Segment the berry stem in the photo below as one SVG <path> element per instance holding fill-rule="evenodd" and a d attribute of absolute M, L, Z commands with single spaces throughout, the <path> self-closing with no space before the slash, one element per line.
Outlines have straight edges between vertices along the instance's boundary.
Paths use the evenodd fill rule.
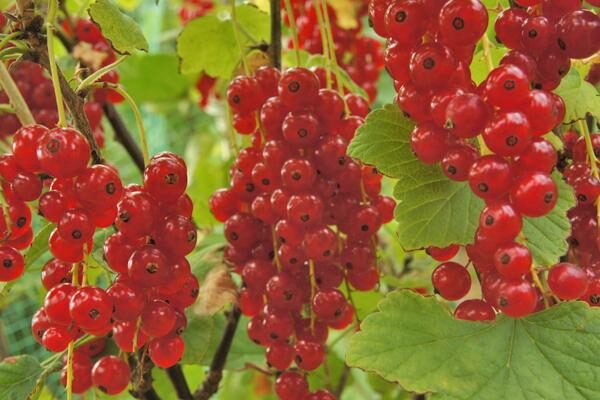
<path fill-rule="evenodd" d="M 271 229 L 273 247 L 275 264 L 279 273 L 281 273 L 282 269 L 281 261 L 280 261 L 278 253 L 278 245 L 274 226 L 272 226 Z"/>
<path fill-rule="evenodd" d="M 121 85 L 104 82 L 102 83 L 95 83 L 90 85 L 89 87 L 100 88 L 104 89 L 108 88 L 115 91 L 121 95 L 127 102 L 131 108 L 134 114 L 139 133 L 139 137 L 141 145 L 143 157 L 144 165 L 147 165 L 149 160 L 149 155 L 148 144 L 145 132 L 144 122 L 140 111 L 137 105 L 132 97 L 124 89 Z"/>
<path fill-rule="evenodd" d="M 290 28 L 292 33 L 292 39 L 295 56 L 296 66 L 300 66 L 300 52 L 298 34 L 296 22 L 295 17 L 291 3 L 291 0 L 285 0 L 285 4 L 286 12 L 288 16 Z M 277 1 L 273 0 L 271 1 Z"/>
<path fill-rule="evenodd" d="M 281 69 L 281 2 L 278 0 L 270 0 L 271 29 L 270 46 L 270 53 L 272 65 L 277 69 Z"/>
<path fill-rule="evenodd" d="M 4 63 L 0 61 L 0 84 L 6 93 L 13 107 L 18 118 L 22 125 L 30 125 L 35 123 L 33 116 L 22 95 L 17 87 Z"/>
<path fill-rule="evenodd" d="M 50 0 L 49 3 L 48 13 L 46 22 L 47 36 L 47 48 L 52 82 L 54 89 L 58 114 L 58 118 L 57 127 L 67 127 L 67 121 L 63 99 L 63 95 L 60 84 L 54 50 L 54 21 L 56 17 L 58 6 L 58 0 Z"/>
<path fill-rule="evenodd" d="M 312 308 L 312 299 L 314 298 L 317 285 L 315 278 L 315 265 L 314 261 L 310 258 L 309 263 L 310 290 L 311 307 L 310 318 L 310 329 L 314 334 L 314 331 L 316 316 Z"/>
<path fill-rule="evenodd" d="M 73 359 L 74 345 L 74 341 L 71 341 L 68 346 L 67 357 L 67 379 L 66 386 L 67 400 L 72 400 L 72 396 L 73 392 L 72 390 L 73 380 Z"/>
<path fill-rule="evenodd" d="M 594 151 L 593 145 L 589 129 L 586 120 L 578 120 L 578 127 L 580 132 L 584 137 L 586 148 L 587 155 L 589 160 L 591 171 L 594 178 L 600 179 L 600 175 L 598 167 L 598 160 Z M 597 219 L 600 220 L 600 200 L 596 200 L 597 215 Z"/>
<path fill-rule="evenodd" d="M 4 49 L 5 46 L 12 40 L 18 37 L 22 33 L 18 32 L 14 32 L 3 36 L 2 39 L 1 41 L 0 39 L 0 49 Z"/>
<path fill-rule="evenodd" d="M 117 141 L 121 143 L 136 165 L 140 172 L 144 172 L 144 161 L 142 152 L 140 148 L 133 138 L 130 132 L 112 103 L 106 101 L 102 106 L 104 113 L 114 130 Z"/>
<path fill-rule="evenodd" d="M 320 32 L 323 50 L 323 54 L 328 62 L 326 70 L 326 84 L 328 89 L 332 89 L 332 62 L 330 57 L 329 46 L 329 41 L 325 25 L 324 17 L 318 0 L 313 0 L 313 6 L 315 10 Z"/>
<path fill-rule="evenodd" d="M 494 64 L 491 53 L 491 43 L 486 33 L 482 37 L 481 41 L 482 45 L 483 55 L 486 61 L 488 69 L 488 72 L 491 72 L 494 68 Z"/>
<path fill-rule="evenodd" d="M 241 63 L 243 67 L 245 75 L 250 75 L 250 71 L 248 65 L 246 61 L 245 54 L 242 47 L 240 38 L 239 33 L 239 29 L 237 21 L 236 4 L 234 0 L 231 0 L 231 10 L 232 26 L 236 43 L 240 54 L 241 59 Z"/>
<path fill-rule="evenodd" d="M 109 72 L 116 68 L 116 67 L 127 59 L 127 56 L 123 56 L 114 62 L 99 69 L 90 75 L 81 82 L 75 91 L 75 92 L 79 94 L 89 87 L 104 75 Z"/>

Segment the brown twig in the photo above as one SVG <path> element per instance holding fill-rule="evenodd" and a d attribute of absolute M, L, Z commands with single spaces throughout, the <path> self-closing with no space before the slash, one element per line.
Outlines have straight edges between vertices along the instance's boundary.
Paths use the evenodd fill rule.
<path fill-rule="evenodd" d="M 281 1 L 277 0 L 270 0 L 271 31 L 269 50 L 270 55 L 273 66 L 278 69 L 281 69 Z"/>
<path fill-rule="evenodd" d="M 150 359 L 145 354 L 145 350 L 140 350 L 137 357 L 133 356 L 133 354 L 129 356 L 128 361 L 132 372 L 131 379 L 132 388 L 129 391 L 132 396 L 141 400 L 160 400 L 160 398 L 154 389 L 152 385 L 153 380 L 151 371 L 154 365 Z"/>
<path fill-rule="evenodd" d="M 143 172 L 144 170 L 144 159 L 140 148 L 133 138 L 130 132 L 112 103 L 105 102 L 102 106 L 104 113 L 112 127 L 115 133 L 116 140 L 121 143 L 136 165 L 139 170 Z"/>
<path fill-rule="evenodd" d="M 334 396 L 337 398 L 341 398 L 341 395 L 348 380 L 350 372 L 350 367 L 349 369 L 348 365 L 344 365 L 344 367 L 342 371 L 337 385 L 334 392 Z"/>
<path fill-rule="evenodd" d="M 178 363 L 166 370 L 168 376 L 171 381 L 173 386 L 176 391 L 179 400 L 192 400 L 193 397 L 185 377 L 183 373 L 182 368 Z"/>
<path fill-rule="evenodd" d="M 194 394 L 193 398 L 196 400 L 208 400 L 213 394 L 217 392 L 219 385 L 223 375 L 223 371 L 233 340 L 241 314 L 240 309 L 235 305 L 229 313 L 227 313 L 228 321 L 220 343 L 213 358 L 208 375 L 202 384 Z"/>

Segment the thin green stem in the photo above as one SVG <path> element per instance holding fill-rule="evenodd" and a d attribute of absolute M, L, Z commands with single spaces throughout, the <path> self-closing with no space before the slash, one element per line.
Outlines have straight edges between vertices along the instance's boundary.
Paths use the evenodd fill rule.
<path fill-rule="evenodd" d="M 241 61 L 244 71 L 245 75 L 250 75 L 250 71 L 246 61 L 245 54 L 242 47 L 240 38 L 239 33 L 239 27 L 237 22 L 236 5 L 235 0 L 231 0 L 231 12 L 232 24 L 235 40 L 241 57 Z"/>
<path fill-rule="evenodd" d="M 117 92 L 122 96 L 123 96 L 130 106 L 134 114 L 139 133 L 139 135 L 142 151 L 145 166 L 148 165 L 149 159 L 149 154 L 147 138 L 145 133 L 145 129 L 143 119 L 140 111 L 137 105 L 132 97 L 125 91 L 121 85 L 116 85 L 112 84 L 108 86 Z"/>
<path fill-rule="evenodd" d="M 292 34 L 292 41 L 295 54 L 296 62 L 296 66 L 300 66 L 300 53 L 298 33 L 295 16 L 293 12 L 293 9 L 291 4 L 291 0 L 285 0 L 285 4 L 286 12 L 288 16 L 290 27 Z"/>
<path fill-rule="evenodd" d="M 11 105 L 12 105 L 19 120 L 22 125 L 30 125 L 35 123 L 34 118 L 21 93 L 16 85 L 4 63 L 0 61 L 0 84 L 9 98 Z"/>
<path fill-rule="evenodd" d="M 341 76 L 341 70 L 338 63 L 337 56 L 335 50 L 335 43 L 333 37 L 331 24 L 328 11 L 327 0 L 322 0 L 322 8 L 325 21 L 325 28 L 327 35 L 329 43 L 329 53 L 331 62 L 334 68 L 334 72 L 336 79 L 337 86 L 343 100 L 346 113 L 349 114 L 349 108 L 344 96 L 344 87 L 343 80 Z"/>
<path fill-rule="evenodd" d="M 6 35 L 0 41 L 0 49 L 2 49 L 13 39 L 17 38 L 21 33 L 22 32 L 13 32 L 13 33 Z"/>
<path fill-rule="evenodd" d="M 74 341 L 71 341 L 68 346 L 67 359 L 67 380 L 66 384 L 67 400 L 72 400 L 73 390 L 73 359 L 74 345 Z"/>
<path fill-rule="evenodd" d="M 25 49 L 17 47 L 9 47 L 11 48 L 7 48 L 0 50 L 0 60 L 6 60 L 19 58 L 21 55 L 27 52 L 27 49 Z"/>
<path fill-rule="evenodd" d="M 579 131 L 584 137 L 586 147 L 587 155 L 589 160 L 591 171 L 593 175 L 596 179 L 599 179 L 599 171 L 597 163 L 598 161 L 594 151 L 593 145 L 590 134 L 589 130 L 585 121 L 579 119 L 578 124 Z"/>
<path fill-rule="evenodd" d="M 3 113 L 9 113 L 14 114 L 15 112 L 14 108 L 9 104 L 0 104 L 0 112 Z"/>
<path fill-rule="evenodd" d="M 58 8 L 58 0 L 50 0 L 46 24 L 47 32 L 47 41 L 48 55 L 50 67 L 51 77 L 54 89 L 57 106 L 58 116 L 58 120 L 57 127 L 63 127 L 67 126 L 67 122 L 64 103 L 63 100 L 63 96 L 60 84 L 54 49 L 54 21 L 55 21 Z"/>
<path fill-rule="evenodd" d="M 332 80 L 331 73 L 332 67 L 329 49 L 329 43 L 328 36 L 326 32 L 325 23 L 321 7 L 318 0 L 313 0 L 314 9 L 316 14 L 320 32 L 323 50 L 323 54 L 328 61 L 328 65 L 326 69 L 326 85 L 328 89 L 332 89 Z"/>
<path fill-rule="evenodd" d="M 82 81 L 76 89 L 76 93 L 80 93 L 94 83 L 99 80 L 102 76 L 116 68 L 116 67 L 127 59 L 127 56 L 123 56 L 114 62 L 99 69 L 90 75 Z"/>

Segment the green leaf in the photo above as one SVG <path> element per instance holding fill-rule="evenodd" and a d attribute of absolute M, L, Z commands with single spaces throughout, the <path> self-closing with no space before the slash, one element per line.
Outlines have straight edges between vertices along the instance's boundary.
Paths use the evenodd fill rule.
<path fill-rule="evenodd" d="M 0 364 L 0 399 L 7 400 L 20 400 L 27 399 L 30 394 L 34 391 L 38 379 L 43 372 L 43 370 L 38 360 L 31 356 L 27 355 L 5 358 Z"/>
<path fill-rule="evenodd" d="M 393 194 L 398 201 L 395 214 L 399 227 L 398 235 L 400 243 L 405 250 L 412 250 L 432 245 L 442 247 L 453 243 L 462 244 L 471 243 L 478 224 L 479 213 L 484 207 L 484 202 L 474 195 L 467 184 L 451 181 L 442 172 L 439 166 L 426 165 L 416 158 L 410 147 L 410 133 L 414 125 L 400 111 L 396 105 L 387 105 L 382 109 L 377 109 L 368 115 L 365 123 L 358 129 L 357 134 L 348 149 L 349 154 L 367 164 L 374 165 L 384 174 L 399 179 Z"/>
<path fill-rule="evenodd" d="M 97 24 L 105 37 L 110 43 L 114 50 L 121 54 L 131 54 L 136 50 L 148 51 L 148 43 L 138 24 L 132 18 L 121 12 L 117 4 L 110 0 L 96 0 L 90 7 L 88 12 L 93 22 Z"/>
<path fill-rule="evenodd" d="M 555 93 L 562 97 L 565 103 L 566 111 L 564 123 L 568 124 L 580 119 L 584 118 L 588 112 L 597 117 L 600 117 L 600 95 L 595 87 L 591 84 L 583 79 L 576 69 L 572 68 L 567 75 L 561 82 L 558 88 L 555 89 Z"/>
<path fill-rule="evenodd" d="M 48 240 L 51 234 L 55 227 L 55 225 L 50 223 L 41 228 L 39 232 L 35 236 L 31 245 L 29 249 L 25 255 L 25 261 L 26 269 L 30 268 L 36 261 L 48 251 Z"/>
<path fill-rule="evenodd" d="M 202 72 L 203 71 L 212 76 L 230 79 L 240 59 L 240 51 L 235 36 L 231 19 L 220 19 L 217 15 L 211 14 L 193 20 L 186 26 L 177 41 L 177 53 L 181 59 L 180 68 L 183 74 Z M 251 5 L 242 5 L 235 8 L 237 20 L 240 27 L 239 34 L 242 51 L 247 52 L 249 46 L 257 44 L 251 38 L 259 42 L 269 40 L 270 28 L 270 20 L 268 14 Z"/>
<path fill-rule="evenodd" d="M 213 317 L 199 318 L 189 314 L 189 323 L 182 335 L 183 339 L 186 344 L 185 352 L 181 361 L 182 364 L 198 364 L 202 365 L 205 362 L 210 351 L 210 345 L 215 342 L 218 343 L 220 332 L 215 330 L 215 323 Z"/>
<path fill-rule="evenodd" d="M 127 89 L 130 95 L 138 102 L 162 102 L 178 100 L 186 96 L 188 89 L 191 87 L 192 81 L 184 76 L 179 74 L 178 67 L 178 60 L 175 54 L 140 54 L 129 57 L 128 60 L 119 67 L 120 78 L 121 82 Z"/>
<path fill-rule="evenodd" d="M 535 264 L 541 266 L 550 266 L 558 262 L 561 256 L 567 253 L 568 246 L 566 240 L 570 233 L 571 225 L 566 213 L 571 208 L 575 205 L 575 200 L 572 188 L 561 179 L 560 175 L 556 173 L 553 176 L 558 188 L 558 199 L 555 208 L 548 214 L 540 218 L 524 218 L 523 233 L 526 238 L 526 244 L 529 248 L 533 256 Z"/>
<path fill-rule="evenodd" d="M 524 319 L 511 319 L 501 315 L 495 323 L 477 323 L 454 319 L 447 309 L 433 297 L 424 297 L 410 291 L 398 291 L 390 294 L 379 306 L 380 311 L 365 318 L 360 331 L 352 338 L 346 360 L 350 366 L 377 373 L 388 380 L 400 383 L 405 389 L 421 393 L 434 391 L 436 399 L 458 400 L 467 399 L 515 400 L 528 399 L 561 400 L 600 399 L 600 388 L 596 382 L 600 372 L 600 310 L 590 308 L 583 302 L 564 303 Z"/>
<path fill-rule="evenodd" d="M 479 50 L 473 57 L 470 67 L 472 80 L 477 84 L 483 82 L 489 73 L 489 69 L 486 58 L 483 53 L 483 50 Z M 494 65 L 498 65 L 501 59 L 507 51 L 506 47 L 500 46 L 498 47 L 492 46 L 490 48 L 490 54 Z"/>

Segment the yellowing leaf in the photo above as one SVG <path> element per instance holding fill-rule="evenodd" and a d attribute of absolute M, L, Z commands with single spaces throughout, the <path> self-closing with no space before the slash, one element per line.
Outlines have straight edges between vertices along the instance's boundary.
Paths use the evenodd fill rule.
<path fill-rule="evenodd" d="M 225 265 L 221 265 L 212 269 L 205 278 L 200 288 L 197 302 L 194 308 L 195 314 L 199 316 L 211 316 L 223 309 L 224 306 L 237 302 L 237 287 Z"/>

